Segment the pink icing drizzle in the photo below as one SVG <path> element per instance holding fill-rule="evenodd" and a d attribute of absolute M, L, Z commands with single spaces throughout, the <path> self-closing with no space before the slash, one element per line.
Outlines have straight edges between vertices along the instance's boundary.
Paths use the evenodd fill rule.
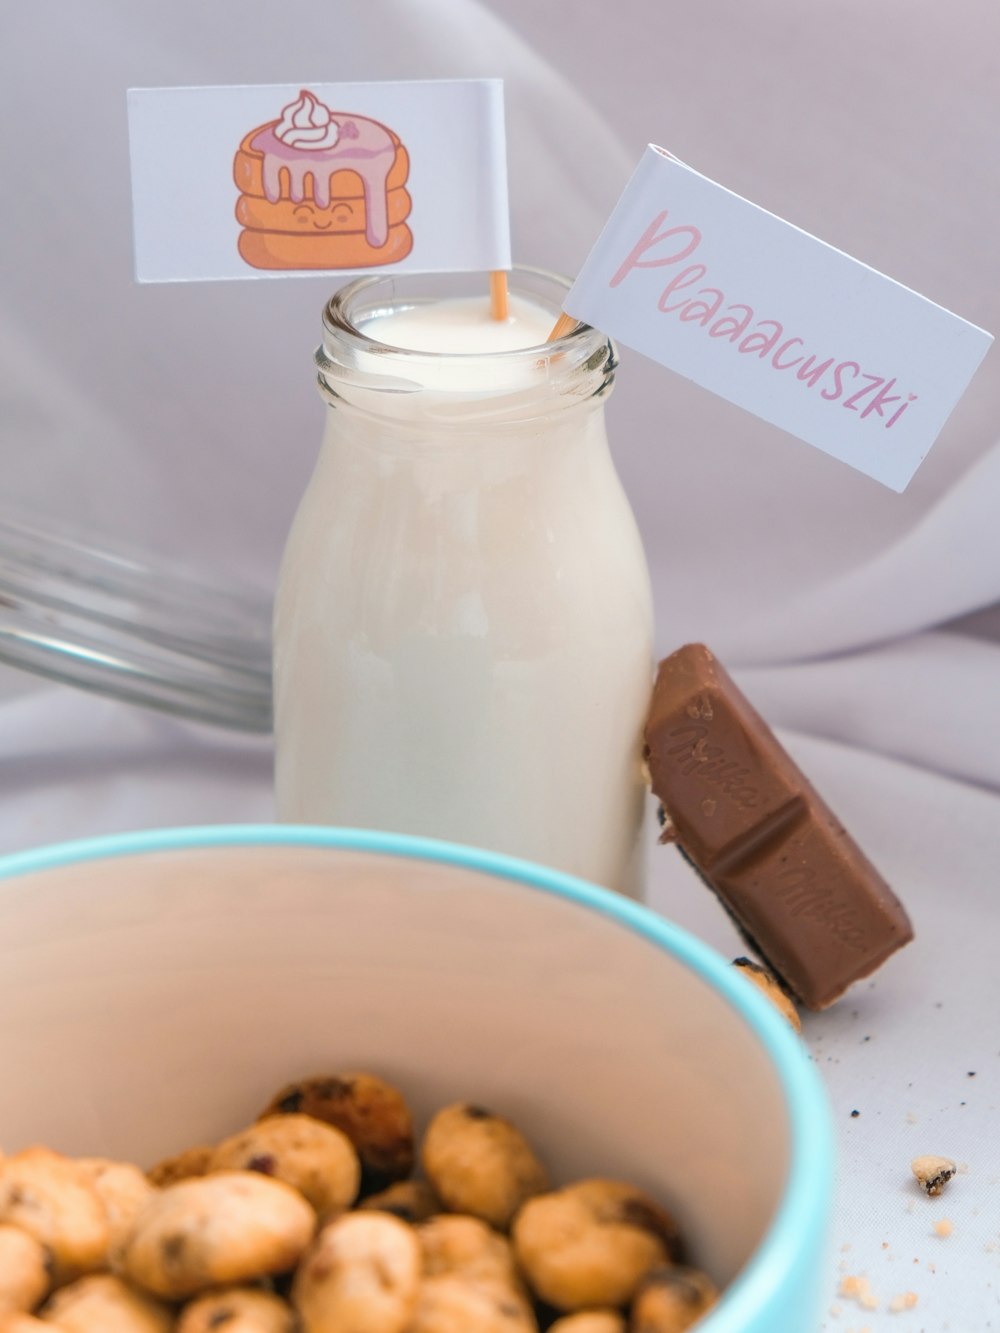
<path fill-rule="evenodd" d="M 267 126 L 252 138 L 251 147 L 263 153 L 263 182 L 266 199 L 273 204 L 281 198 L 281 169 L 288 171 L 290 196 L 293 202 L 300 203 L 306 196 L 306 177 L 311 174 L 314 201 L 318 207 L 327 208 L 331 202 L 330 178 L 338 169 L 351 169 L 358 173 L 363 183 L 366 215 L 366 241 L 375 248 L 383 246 L 388 238 L 387 179 L 395 159 L 395 145 L 388 131 L 379 123 L 363 117 L 331 113 L 340 131 L 337 143 L 330 148 L 315 150 L 290 148 L 275 137 L 272 126 Z"/>

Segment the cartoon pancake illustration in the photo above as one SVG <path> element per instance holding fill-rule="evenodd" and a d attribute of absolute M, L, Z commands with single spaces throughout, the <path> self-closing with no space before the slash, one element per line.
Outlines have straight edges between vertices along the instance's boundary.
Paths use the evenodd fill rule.
<path fill-rule="evenodd" d="M 302 90 L 297 100 L 283 109 L 280 118 L 249 131 L 234 157 L 233 175 L 240 192 L 235 215 L 243 228 L 238 239 L 238 251 L 246 263 L 258 269 L 357 269 L 391 264 L 404 258 L 412 249 L 413 237 L 405 221 L 411 211 L 411 198 L 404 187 L 409 171 L 409 156 L 398 136 L 379 122 L 353 113 L 333 112 L 307 90 Z"/>

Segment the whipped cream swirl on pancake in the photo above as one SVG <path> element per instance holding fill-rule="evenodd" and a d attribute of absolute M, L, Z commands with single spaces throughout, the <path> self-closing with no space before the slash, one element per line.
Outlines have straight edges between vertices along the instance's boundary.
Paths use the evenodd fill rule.
<path fill-rule="evenodd" d="M 283 108 L 280 119 L 274 130 L 275 138 L 290 148 L 309 151 L 323 150 L 335 146 L 340 136 L 340 128 L 328 108 L 307 90 L 302 90 L 297 101 Z"/>
<path fill-rule="evenodd" d="M 389 233 L 387 189 L 389 175 L 396 161 L 398 139 L 382 124 L 364 116 L 332 111 L 305 89 L 296 101 L 283 109 L 280 119 L 261 127 L 250 139 L 250 147 L 262 155 L 262 186 L 267 201 L 273 204 L 284 198 L 296 204 L 309 200 L 322 211 L 339 201 L 348 203 L 363 196 L 365 240 L 377 249 L 388 243 Z M 338 180 L 336 192 L 330 187 L 334 178 Z"/>

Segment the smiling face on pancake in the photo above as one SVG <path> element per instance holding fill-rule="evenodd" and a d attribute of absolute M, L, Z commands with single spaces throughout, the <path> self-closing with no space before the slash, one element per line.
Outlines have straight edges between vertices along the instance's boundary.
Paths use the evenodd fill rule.
<path fill-rule="evenodd" d="M 412 250 L 412 235 L 405 221 L 411 211 L 411 198 L 404 187 L 409 171 L 408 153 L 396 134 L 375 120 L 348 113 L 332 112 L 305 89 L 297 100 L 284 108 L 280 118 L 250 131 L 241 142 L 233 163 L 234 179 L 240 191 L 235 214 L 242 227 L 237 246 L 244 261 L 258 269 L 356 269 L 396 263 Z"/>

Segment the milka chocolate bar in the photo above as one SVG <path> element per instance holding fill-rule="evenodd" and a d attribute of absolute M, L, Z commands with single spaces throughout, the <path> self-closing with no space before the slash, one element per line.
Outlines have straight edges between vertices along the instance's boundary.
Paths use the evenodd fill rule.
<path fill-rule="evenodd" d="M 654 792 L 663 805 L 667 822 L 664 840 L 674 840 L 717 895 L 751 945 L 807 1007 L 818 1010 L 834 1002 L 851 983 L 869 974 L 912 937 L 912 927 L 901 904 L 706 646 L 684 646 L 660 664 L 645 733 L 647 759 Z"/>

